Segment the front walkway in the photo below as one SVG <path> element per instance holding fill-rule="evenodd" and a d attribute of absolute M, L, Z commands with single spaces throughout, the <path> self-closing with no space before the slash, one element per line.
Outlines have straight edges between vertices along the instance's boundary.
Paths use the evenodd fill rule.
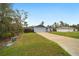
<path fill-rule="evenodd" d="M 79 56 L 79 39 L 72 38 L 58 35 L 48 33 L 42 32 L 40 32 L 36 33 L 44 37 L 57 43 L 65 50 L 70 54 L 74 56 Z"/>

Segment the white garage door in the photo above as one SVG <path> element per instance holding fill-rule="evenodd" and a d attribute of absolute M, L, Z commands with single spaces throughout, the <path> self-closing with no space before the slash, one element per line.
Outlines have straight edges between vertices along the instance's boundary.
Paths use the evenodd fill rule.
<path fill-rule="evenodd" d="M 46 28 L 41 28 L 43 27 L 39 28 L 35 27 L 34 30 L 34 32 L 46 32 Z"/>

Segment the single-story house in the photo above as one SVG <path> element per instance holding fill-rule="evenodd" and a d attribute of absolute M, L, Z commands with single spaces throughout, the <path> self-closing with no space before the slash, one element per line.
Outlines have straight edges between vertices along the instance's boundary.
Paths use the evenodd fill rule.
<path fill-rule="evenodd" d="M 60 28 L 56 28 L 57 32 L 73 32 L 78 30 L 76 28 L 68 27 L 58 27 Z"/>
<path fill-rule="evenodd" d="M 42 25 L 37 25 L 39 26 L 34 26 L 34 32 L 49 32 L 53 30 L 49 27 L 46 27 Z"/>

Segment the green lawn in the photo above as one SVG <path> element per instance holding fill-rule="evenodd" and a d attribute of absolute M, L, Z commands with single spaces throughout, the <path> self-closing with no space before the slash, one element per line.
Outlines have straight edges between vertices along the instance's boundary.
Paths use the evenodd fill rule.
<path fill-rule="evenodd" d="M 51 32 L 54 34 L 65 36 L 76 38 L 78 38 L 79 40 L 79 32 Z"/>
<path fill-rule="evenodd" d="M 16 42 L 13 46 L 7 47 L 5 47 L 0 49 L 0 55 L 3 56 L 68 56 L 70 55 L 57 44 L 47 39 L 46 39 L 43 37 L 35 33 L 26 33 L 22 34 L 22 35 L 19 40 L 18 38 Z"/>

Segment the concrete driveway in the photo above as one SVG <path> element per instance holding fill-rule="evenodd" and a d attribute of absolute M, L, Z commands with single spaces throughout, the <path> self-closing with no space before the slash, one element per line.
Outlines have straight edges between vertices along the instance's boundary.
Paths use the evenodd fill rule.
<path fill-rule="evenodd" d="M 72 38 L 58 35 L 48 33 L 44 32 L 38 32 L 36 33 L 48 39 L 57 43 L 58 44 L 65 50 L 70 54 L 73 56 L 79 56 L 79 39 Z"/>

